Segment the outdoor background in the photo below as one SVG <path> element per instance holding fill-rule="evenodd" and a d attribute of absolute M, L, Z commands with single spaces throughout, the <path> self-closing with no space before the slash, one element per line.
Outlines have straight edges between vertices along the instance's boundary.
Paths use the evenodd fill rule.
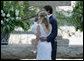
<path fill-rule="evenodd" d="M 1 1 L 1 59 L 22 59 L 26 60 L 25 59 L 29 60 L 30 59 L 35 59 L 36 55 L 37 54 L 32 54 L 31 51 L 33 44 L 34 41 L 36 36 L 35 35 L 31 29 L 31 25 L 32 26 L 34 22 L 34 18 L 35 18 L 38 11 L 41 10 L 44 5 L 48 5 L 47 4 L 52 6 L 53 8 L 53 13 L 57 20 L 58 24 L 58 30 L 57 43 L 58 41 L 57 48 L 57 60 L 64 59 L 83 59 L 83 1 L 48 1 L 50 2 L 42 1 Z"/>

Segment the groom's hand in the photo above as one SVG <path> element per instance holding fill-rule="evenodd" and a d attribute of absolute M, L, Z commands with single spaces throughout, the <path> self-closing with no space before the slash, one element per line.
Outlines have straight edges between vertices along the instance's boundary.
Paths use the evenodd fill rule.
<path fill-rule="evenodd" d="M 47 41 L 47 38 L 45 37 L 40 37 L 40 40 L 43 41 Z"/>

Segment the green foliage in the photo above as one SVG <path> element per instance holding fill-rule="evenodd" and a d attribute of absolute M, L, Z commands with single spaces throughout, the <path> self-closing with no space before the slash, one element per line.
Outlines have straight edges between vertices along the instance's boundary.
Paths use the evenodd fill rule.
<path fill-rule="evenodd" d="M 77 1 L 75 5 L 75 7 L 73 7 L 73 11 L 62 11 L 64 10 L 60 11 L 56 11 L 56 17 L 59 21 L 58 22 L 59 26 L 62 25 L 66 24 L 67 25 L 72 25 L 76 28 L 76 32 L 79 28 L 80 31 L 83 31 L 83 1 Z M 64 15 L 64 13 L 67 13 L 68 16 Z M 69 15 L 70 15 L 70 16 L 69 17 Z"/>
<path fill-rule="evenodd" d="M 19 12 L 20 12 L 20 10 L 18 10 L 17 8 L 14 8 L 15 5 L 15 3 L 17 4 L 16 2 L 11 2 L 11 1 L 2 1 L 1 3 L 4 4 L 0 6 L 4 6 L 1 8 L 1 24 L 2 26 L 1 26 L 1 32 L 3 32 L 3 33 L 9 33 L 12 32 L 14 30 L 15 26 L 20 26 L 22 22 L 22 21 L 20 21 L 21 19 Z M 14 3 L 14 4 L 13 3 Z M 13 4 L 13 5 L 12 5 Z"/>
<path fill-rule="evenodd" d="M 76 4 L 72 12 L 72 14 L 71 18 L 73 22 L 73 24 L 76 28 L 76 30 L 81 29 L 79 30 L 83 31 L 83 1 L 80 1 L 76 2 Z"/>
<path fill-rule="evenodd" d="M 23 1 L 23 14 L 24 12 L 22 19 L 25 20 L 29 19 L 30 18 L 35 15 L 36 9 L 36 8 L 32 6 L 33 7 L 29 6 L 29 2 L 25 1 Z"/>
<path fill-rule="evenodd" d="M 27 2 L 25 1 L 1 1 L 1 32 L 6 33 L 10 33 L 14 31 L 15 27 L 22 27 L 25 31 L 29 29 L 31 24 L 32 24 L 32 21 L 30 21 L 30 17 L 33 15 L 35 15 L 35 10 L 37 9 L 30 10 L 29 6 L 30 8 L 28 0 Z M 8 15 L 8 16 L 7 17 L 7 15 Z M 25 20 L 25 18 L 26 18 L 26 19 Z"/>

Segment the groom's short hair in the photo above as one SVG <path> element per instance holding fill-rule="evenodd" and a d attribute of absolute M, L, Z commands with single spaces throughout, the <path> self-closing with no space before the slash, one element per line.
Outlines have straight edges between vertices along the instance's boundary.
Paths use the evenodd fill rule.
<path fill-rule="evenodd" d="M 51 15 L 53 12 L 53 10 L 51 6 L 49 5 L 47 5 L 43 7 L 47 12 L 48 10 Z"/>

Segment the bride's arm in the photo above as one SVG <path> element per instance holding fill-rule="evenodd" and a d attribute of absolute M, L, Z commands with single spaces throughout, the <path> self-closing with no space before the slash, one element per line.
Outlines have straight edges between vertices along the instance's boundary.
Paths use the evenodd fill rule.
<path fill-rule="evenodd" d="M 40 26 L 38 24 L 37 28 L 36 39 L 35 38 L 34 49 L 32 50 L 36 50 L 37 49 L 38 41 L 40 37 Z"/>

